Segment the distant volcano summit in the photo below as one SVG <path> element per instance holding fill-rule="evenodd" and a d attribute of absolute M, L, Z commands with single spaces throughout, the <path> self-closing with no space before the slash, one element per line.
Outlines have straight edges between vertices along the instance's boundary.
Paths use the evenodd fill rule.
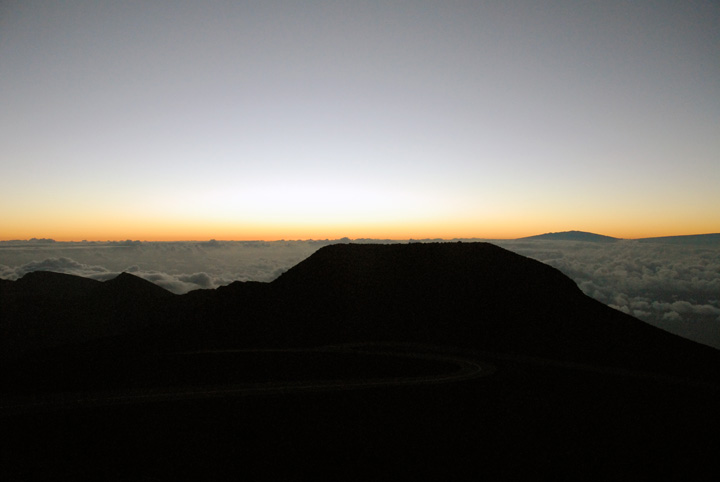
<path fill-rule="evenodd" d="M 574 231 L 555 232 L 521 238 L 517 240 L 547 240 L 570 241 L 601 242 L 607 243 L 608 242 L 615 242 L 621 239 L 608 236 L 587 232 L 572 230 Z"/>

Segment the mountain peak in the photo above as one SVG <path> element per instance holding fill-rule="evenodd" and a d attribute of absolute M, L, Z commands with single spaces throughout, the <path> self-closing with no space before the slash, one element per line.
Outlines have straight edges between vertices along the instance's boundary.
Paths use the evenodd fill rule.
<path fill-rule="evenodd" d="M 526 241 L 527 240 L 548 240 L 571 241 L 598 242 L 615 242 L 619 240 L 618 238 L 583 231 L 571 230 L 573 231 L 555 232 L 520 238 L 518 240 Z"/>
<path fill-rule="evenodd" d="M 75 276 L 70 274 L 48 271 L 33 271 L 26 274 L 14 283 L 13 289 L 20 294 L 46 297 L 62 299 L 66 299 L 84 296 L 88 294 L 100 286 L 101 282 L 93 279 Z"/>
<path fill-rule="evenodd" d="M 274 295 L 283 302 L 274 304 L 275 318 L 294 321 L 286 326 L 298 343 L 327 344 L 364 341 L 405 341 L 459 346 L 464 348 L 525 353 L 529 355 L 568 361 L 649 369 L 670 370 L 668 352 L 683 357 L 694 351 L 708 352 L 704 349 L 602 304 L 583 294 L 574 282 L 555 268 L 488 243 L 419 243 L 382 245 L 358 244 L 337 244 L 322 248 L 271 283 Z"/>
<path fill-rule="evenodd" d="M 131 294 L 141 294 L 148 297 L 165 297 L 172 296 L 172 293 L 157 285 L 149 281 L 126 272 L 122 272 L 116 277 L 103 283 L 104 287 L 110 288 L 114 291 L 119 291 Z"/>
<path fill-rule="evenodd" d="M 430 287 L 434 289 L 445 284 L 495 284 L 501 279 L 509 281 L 514 275 L 519 279 L 535 276 L 542 280 L 538 283 L 548 282 L 548 277 L 572 290 L 577 288 L 574 282 L 552 267 L 522 256 L 490 243 L 445 242 L 440 243 L 382 244 L 335 244 L 321 248 L 308 258 L 280 276 L 273 284 L 279 285 L 301 283 L 320 283 L 331 289 L 337 288 L 338 284 L 367 285 Z"/>

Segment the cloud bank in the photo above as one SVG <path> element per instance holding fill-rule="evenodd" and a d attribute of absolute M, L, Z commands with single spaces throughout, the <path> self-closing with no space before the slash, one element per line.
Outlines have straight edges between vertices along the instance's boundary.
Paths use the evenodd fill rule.
<path fill-rule="evenodd" d="M 627 241 L 600 243 L 561 241 L 490 241 L 505 248 L 553 266 L 572 278 L 586 294 L 602 302 L 656 326 L 696 341 L 720 348 L 720 245 L 704 246 L 685 246 Z M 207 242 L 150 242 L 128 241 L 101 243 L 65 243 L 42 240 L 0 242 L 0 278 L 15 280 L 32 271 L 45 270 L 73 274 L 103 281 L 114 277 L 123 271 L 142 277 L 178 294 L 197 289 L 211 289 L 236 281 L 271 281 L 321 247 L 349 239 L 317 241 L 233 242 L 211 240 Z"/>
<path fill-rule="evenodd" d="M 702 246 L 687 246 L 658 243 L 644 243 L 628 240 L 607 244 L 579 242 L 545 241 L 523 242 L 519 241 L 499 242 L 503 247 L 553 266 L 572 278 L 586 294 L 604 303 L 658 327 L 720 349 L 720 245 Z"/>
<path fill-rule="evenodd" d="M 134 241 L 110 242 L 105 243 L 75 242 L 63 243 L 50 240 L 32 240 L 26 241 L 0 242 L 0 278 L 15 280 L 32 271 L 54 271 L 82 276 L 103 281 L 113 278 L 124 271 L 146 279 L 176 294 L 182 294 L 192 290 L 217 288 L 237 280 L 271 281 L 330 241 L 226 242 L 219 241 L 197 242 L 153 243 Z"/>

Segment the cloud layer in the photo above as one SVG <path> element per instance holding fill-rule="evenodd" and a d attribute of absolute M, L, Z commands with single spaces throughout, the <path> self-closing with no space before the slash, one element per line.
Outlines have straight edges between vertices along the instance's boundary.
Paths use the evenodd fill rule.
<path fill-rule="evenodd" d="M 54 271 L 92 278 L 102 281 L 113 278 L 121 272 L 128 272 L 153 282 L 174 293 L 182 294 L 192 290 L 214 288 L 239 280 L 270 281 L 328 242 L 319 241 L 271 242 L 222 242 L 213 240 L 205 242 L 152 243 L 133 241 L 102 243 L 59 243 L 46 240 L 35 240 L 31 242 L 0 242 L 0 278 L 15 280 L 32 271 Z"/>
<path fill-rule="evenodd" d="M 573 279 L 586 294 L 606 304 L 666 330 L 715 347 L 720 348 L 720 246 L 683 246 L 664 244 L 651 244 L 628 240 L 608 244 L 550 241 L 521 242 L 517 241 L 497 243 L 506 248 L 541 261 L 555 267 Z"/>
<path fill-rule="evenodd" d="M 666 330 L 720 349 L 720 246 L 682 246 L 624 241 L 609 244 L 554 241 L 491 241 L 506 248 L 554 266 L 573 279 L 586 294 L 606 304 Z M 32 271 L 45 270 L 61 272 L 102 280 L 111 279 L 124 270 L 153 282 L 178 295 L 196 289 L 216 288 L 236 280 L 271 281 L 321 247 L 338 241 L 227 242 L 223 241 L 162 243 L 130 241 L 106 243 L 58 243 L 47 240 L 0 242 L 0 278 L 17 279 Z"/>

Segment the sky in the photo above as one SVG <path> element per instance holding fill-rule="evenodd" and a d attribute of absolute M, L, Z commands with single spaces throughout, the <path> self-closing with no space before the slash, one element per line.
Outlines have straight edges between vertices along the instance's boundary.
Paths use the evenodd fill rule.
<path fill-rule="evenodd" d="M 68 1 L 0 0 L 0 240 L 47 238 L 59 240 L 253 240 L 351 238 L 511 238 L 565 230 L 579 230 L 626 238 L 720 232 L 720 2 L 694 0 L 674 1 L 396 1 Z"/>

